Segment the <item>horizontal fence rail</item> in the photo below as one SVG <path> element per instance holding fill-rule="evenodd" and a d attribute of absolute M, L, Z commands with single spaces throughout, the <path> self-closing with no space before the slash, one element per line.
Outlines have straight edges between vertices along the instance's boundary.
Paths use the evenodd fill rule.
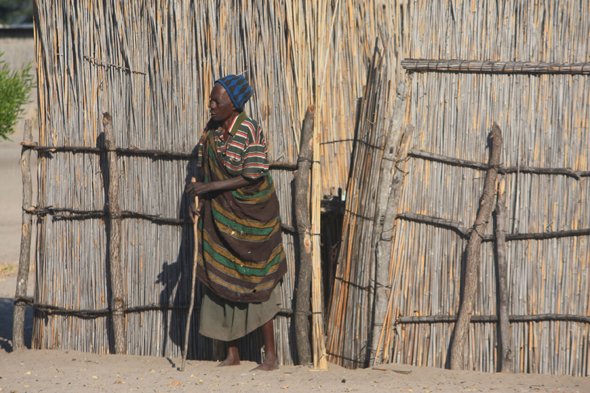
<path fill-rule="evenodd" d="M 590 316 L 562 314 L 539 314 L 537 315 L 509 315 L 508 318 L 510 322 L 531 322 L 554 321 L 558 321 L 577 322 L 590 324 Z M 432 323 L 452 323 L 457 321 L 457 315 L 437 315 L 433 316 L 413 316 L 401 317 L 396 320 L 396 324 L 409 324 Z M 498 323 L 500 318 L 496 315 L 472 315 L 470 319 L 470 323 Z"/>
<path fill-rule="evenodd" d="M 111 308 L 96 309 L 73 309 L 35 302 L 31 297 L 17 296 L 14 302 L 15 305 L 20 304 L 25 304 L 34 307 L 36 311 L 39 311 L 47 315 L 55 315 L 72 316 L 81 318 L 92 319 L 112 315 L 115 310 Z M 124 313 L 136 313 L 148 311 L 177 310 L 188 310 L 190 305 L 168 305 L 152 304 L 150 305 L 142 306 L 122 307 L 120 310 Z M 282 316 L 291 317 L 293 314 L 293 310 L 289 308 L 279 308 L 278 314 Z M 193 307 L 198 310 L 200 309 L 200 304 Z M 306 315 L 311 316 L 311 311 Z"/>
<path fill-rule="evenodd" d="M 35 207 L 24 210 L 26 214 L 41 216 L 51 215 L 56 220 L 81 220 L 107 217 L 108 212 L 104 210 L 90 210 L 86 211 L 67 208 L 49 207 Z M 136 218 L 148 220 L 158 224 L 175 225 L 194 225 L 189 219 L 182 219 L 162 217 L 158 215 L 153 215 L 129 211 L 121 211 L 121 218 Z M 294 234 L 299 234 L 293 226 L 283 223 L 281 225 L 282 230 Z"/>
<path fill-rule="evenodd" d="M 473 73 L 512 74 L 571 74 L 590 75 L 590 62 L 576 63 L 559 63 L 527 62 L 481 61 L 463 60 L 451 59 L 453 60 L 421 59 L 404 59 L 401 63 L 402 67 L 408 71 L 419 72 L 429 71 L 430 72 L 450 72 Z"/>
<path fill-rule="evenodd" d="M 451 229 L 457 231 L 463 238 L 467 238 L 471 235 L 472 228 L 467 228 L 460 222 L 443 218 L 424 215 L 408 212 L 397 214 L 396 218 Z M 553 239 L 567 237 L 586 236 L 590 236 L 590 228 L 585 229 L 558 231 L 550 231 L 538 233 L 523 233 L 505 234 L 505 241 L 528 240 L 534 240 Z M 492 242 L 496 240 L 495 235 L 482 235 L 482 242 Z"/>
<path fill-rule="evenodd" d="M 40 146 L 35 142 L 20 142 L 24 149 L 31 149 L 43 153 L 67 152 L 74 153 L 86 153 L 99 154 L 113 151 L 122 156 L 149 157 L 153 158 L 166 159 L 197 160 L 199 156 L 192 154 L 161 150 L 142 149 L 130 148 L 121 148 L 109 149 L 97 147 L 73 146 Z M 297 164 L 283 161 L 274 161 L 270 163 L 270 168 L 275 170 L 280 169 L 292 171 L 297 170 Z"/>
<path fill-rule="evenodd" d="M 525 166 L 516 166 L 504 167 L 500 166 L 497 171 L 501 174 L 518 173 L 525 173 L 549 175 L 561 175 L 573 177 L 578 180 L 582 177 L 590 177 L 590 171 L 575 171 L 569 168 L 545 168 Z M 475 161 L 460 159 L 456 158 L 416 149 L 410 149 L 409 156 L 443 163 L 457 166 L 482 170 L 488 170 L 492 168 L 487 164 Z"/>

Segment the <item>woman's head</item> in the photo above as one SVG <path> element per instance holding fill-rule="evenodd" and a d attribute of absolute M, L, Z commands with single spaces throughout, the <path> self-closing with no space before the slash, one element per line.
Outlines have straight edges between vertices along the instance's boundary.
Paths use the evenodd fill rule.
<path fill-rule="evenodd" d="M 252 95 L 252 90 L 247 80 L 241 75 L 228 75 L 215 81 L 216 84 L 220 84 L 224 88 L 235 107 L 238 112 L 243 112 L 245 104 L 249 99 Z"/>
<path fill-rule="evenodd" d="M 229 96 L 227 92 L 221 84 L 215 83 L 210 95 L 209 105 L 210 115 L 211 115 L 210 120 L 216 122 L 222 122 L 233 116 L 234 112 L 238 112 L 235 106 Z"/>

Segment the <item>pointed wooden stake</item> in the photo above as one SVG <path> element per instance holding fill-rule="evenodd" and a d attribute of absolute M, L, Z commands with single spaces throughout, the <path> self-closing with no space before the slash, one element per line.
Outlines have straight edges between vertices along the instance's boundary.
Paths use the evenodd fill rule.
<path fill-rule="evenodd" d="M 187 356 L 190 327 L 195 300 L 196 274 L 197 261 L 198 255 L 198 218 L 195 218 L 193 222 L 194 246 L 193 261 L 191 283 L 191 290 L 190 303 L 187 318 L 185 329 L 185 333 L 184 348 L 182 354 L 182 362 L 181 366 L 180 371 L 185 371 L 186 360 Z M 193 199 L 195 199 L 195 208 L 198 208 L 199 200 L 198 195 Z M 196 178 L 192 177 L 191 182 L 196 182 Z"/>

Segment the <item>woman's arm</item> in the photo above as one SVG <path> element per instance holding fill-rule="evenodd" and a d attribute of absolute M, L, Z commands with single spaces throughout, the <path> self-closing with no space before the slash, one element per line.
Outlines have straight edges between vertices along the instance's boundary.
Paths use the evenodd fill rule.
<path fill-rule="evenodd" d="M 242 176 L 239 176 L 234 178 L 226 180 L 208 183 L 196 182 L 192 182 L 188 184 L 185 190 L 186 193 L 193 197 L 204 194 L 208 192 L 217 191 L 233 190 L 250 184 L 259 179 L 248 180 Z M 191 203 L 190 208 L 190 216 L 194 223 L 197 216 L 199 216 L 205 200 L 202 197 L 199 202 L 199 206 L 195 206 L 194 202 Z"/>
<path fill-rule="evenodd" d="M 258 180 L 259 179 L 255 179 L 251 180 L 247 179 L 242 176 L 237 176 L 237 177 L 226 180 L 214 182 L 204 183 L 201 182 L 189 183 L 186 188 L 185 192 L 192 196 L 198 196 L 207 193 L 207 192 L 218 191 L 234 190 L 238 188 L 246 186 Z"/>

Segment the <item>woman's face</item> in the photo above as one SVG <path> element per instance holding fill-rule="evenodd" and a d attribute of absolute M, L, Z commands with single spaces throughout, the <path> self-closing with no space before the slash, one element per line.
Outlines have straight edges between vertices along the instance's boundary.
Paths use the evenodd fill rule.
<path fill-rule="evenodd" d="M 209 105 L 210 115 L 211 120 L 216 121 L 222 122 L 226 120 L 231 117 L 235 109 L 235 107 L 223 86 L 219 84 L 215 84 L 210 95 Z"/>

